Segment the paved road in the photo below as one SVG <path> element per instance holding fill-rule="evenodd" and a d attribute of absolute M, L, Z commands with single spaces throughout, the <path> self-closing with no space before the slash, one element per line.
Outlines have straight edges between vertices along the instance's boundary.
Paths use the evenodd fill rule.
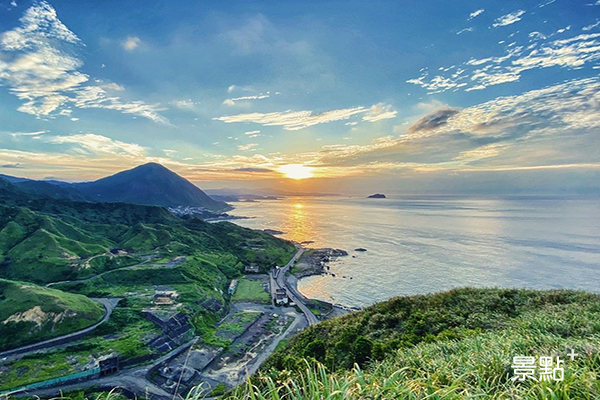
<path fill-rule="evenodd" d="M 67 342 L 74 341 L 91 332 L 109 319 L 112 312 L 121 299 L 119 298 L 100 298 L 96 299 L 92 299 L 104 305 L 105 313 L 102 319 L 95 324 L 81 330 L 64 335 L 55 338 L 10 350 L 6 351 L 0 353 L 0 363 L 6 362 L 18 357 L 43 350 L 49 349 L 56 346 L 63 345 Z"/>
<path fill-rule="evenodd" d="M 161 363 L 180 354 L 194 344 L 197 340 L 196 338 L 182 345 L 156 360 L 152 365 L 125 369 L 116 374 L 54 387 L 50 388 L 31 390 L 18 393 L 17 396 L 50 398 L 58 396 L 65 392 L 79 390 L 92 387 L 109 390 L 116 388 L 123 388 L 133 393 L 139 398 L 154 400 L 172 400 L 174 396 L 146 379 L 148 372 Z"/>
<path fill-rule="evenodd" d="M 291 301 L 295 303 L 305 315 L 310 326 L 318 323 L 319 321 L 310 309 L 304 304 L 302 299 L 300 295 L 296 292 L 294 287 L 288 283 L 286 273 L 293 264 L 302 256 L 304 249 L 298 246 L 298 250 L 296 254 L 292 258 L 284 267 L 280 268 L 279 272 L 276 278 L 277 285 L 281 288 L 285 288 L 287 295 Z"/>

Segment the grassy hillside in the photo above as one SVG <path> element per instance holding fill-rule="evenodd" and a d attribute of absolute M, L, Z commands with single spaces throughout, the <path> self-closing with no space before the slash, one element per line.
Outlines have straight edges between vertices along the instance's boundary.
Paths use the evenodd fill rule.
<path fill-rule="evenodd" d="M 282 396 L 299 399 L 426 398 L 526 398 L 593 399 L 600 395 L 600 296 L 572 291 L 539 291 L 487 289 L 462 289 L 438 294 L 395 298 L 352 314 L 316 325 L 294 337 L 286 346 L 274 354 L 263 368 L 263 375 L 254 380 L 254 385 L 237 390 L 234 398 L 278 399 Z M 560 357 L 564 361 L 564 382 L 512 382 L 512 358 L 519 355 Z M 565 355 L 572 347 L 579 355 L 573 362 Z"/>
<path fill-rule="evenodd" d="M 0 178 L 0 278 L 41 284 L 63 282 L 50 291 L 28 284 L 30 294 L 49 293 L 63 302 L 51 301 L 42 296 L 31 296 L 24 310 L 8 309 L 9 302 L 20 301 L 17 291 L 8 291 L 0 305 L 3 312 L 12 312 L 5 317 L 25 311 L 34 318 L 42 314 L 55 315 L 55 325 L 48 325 L 45 320 L 38 324 L 20 319 L 0 326 L 0 346 L 11 347 L 72 331 L 91 324 L 97 315 L 91 312 L 87 314 L 77 308 L 64 314 L 57 307 L 78 299 L 84 309 L 93 306 L 96 311 L 99 306 L 84 297 L 126 297 L 132 313 L 141 319 L 141 309 L 153 306 L 152 297 L 154 287 L 167 285 L 179 292 L 183 311 L 193 315 L 192 322 L 200 335 L 204 336 L 225 310 L 226 299 L 222 295 L 230 279 L 241 274 L 245 265 L 255 263 L 266 269 L 273 265 L 286 263 L 296 251 L 293 244 L 264 233 L 243 228 L 230 223 L 207 223 L 194 217 L 180 218 L 159 207 L 117 203 L 85 203 L 50 198 L 22 192 L 14 185 Z M 118 349 L 139 348 L 140 331 L 135 331 L 134 338 Z M 222 306 L 217 310 L 209 305 L 212 299 Z"/>
<path fill-rule="evenodd" d="M 45 288 L 28 283 L 11 281 L 0 279 L 0 350 L 4 350 L 66 334 L 89 326 L 99 321 L 104 314 L 104 308 L 99 304 L 81 295 L 65 293 L 58 290 Z"/>
<path fill-rule="evenodd" d="M 178 255 L 206 254 L 227 277 L 238 275 L 246 263 L 257 263 L 265 267 L 288 261 L 294 251 L 293 245 L 265 233 L 249 230 L 230 223 L 210 224 L 195 218 L 182 219 L 172 215 L 160 207 L 119 204 L 84 203 L 35 197 L 20 192 L 12 185 L 5 181 L 0 183 L 0 199 L 3 203 L 0 207 L 0 277 L 42 283 L 77 279 L 124 265 L 133 265 L 137 258 L 151 253 L 165 256 Z M 125 263 L 117 260 L 92 261 L 96 256 L 103 255 L 116 248 L 125 249 L 130 252 Z"/>

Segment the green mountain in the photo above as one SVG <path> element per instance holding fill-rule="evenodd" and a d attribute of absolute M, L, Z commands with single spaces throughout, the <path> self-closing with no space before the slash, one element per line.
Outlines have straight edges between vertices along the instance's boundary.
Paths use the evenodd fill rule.
<path fill-rule="evenodd" d="M 3 175 L 0 176 L 12 184 L 21 191 L 31 195 L 78 201 L 139 204 L 172 207 L 182 206 L 201 207 L 216 212 L 225 211 L 232 208 L 224 202 L 214 200 L 192 183 L 161 165 L 154 163 L 148 163 L 93 182 L 75 183 L 70 183 L 55 181 L 39 181 Z"/>
<path fill-rule="evenodd" d="M 128 252 L 127 258 L 119 256 L 129 264 L 146 256 L 161 257 L 192 255 L 198 253 L 210 253 L 211 257 L 225 260 L 217 266 L 226 276 L 234 276 L 240 273 L 246 263 L 256 262 L 266 267 L 283 261 L 293 253 L 294 248 L 292 244 L 262 232 L 246 229 L 230 223 L 210 224 L 194 217 L 181 218 L 174 216 L 162 207 L 115 203 L 85 203 L 37 196 L 21 192 L 18 187 L 0 178 L 0 276 L 9 279 L 43 283 L 84 278 L 111 268 L 117 268 L 123 265 L 117 262 L 89 262 L 97 258 L 113 259 L 110 250 L 119 249 Z"/>
<path fill-rule="evenodd" d="M 212 224 L 191 216 L 181 218 L 175 216 L 162 207 L 120 203 L 91 203 L 46 197 L 39 194 L 23 192 L 19 186 L 0 178 L 0 321 L 0 348 L 10 348 L 77 330 L 99 320 L 98 306 L 87 297 L 128 297 L 114 312 L 110 323 L 97 332 L 115 335 L 110 341 L 102 340 L 92 334 L 88 340 L 95 350 L 103 352 L 117 351 L 126 358 L 134 358 L 150 352 L 143 339 L 153 327 L 143 317 L 141 310 L 152 305 L 152 298 L 147 296 L 147 291 L 156 286 L 168 285 L 181 293 L 180 299 L 197 333 L 210 336 L 210 329 L 224 311 L 227 298 L 223 296 L 230 279 L 241 274 L 245 265 L 255 262 L 264 269 L 287 262 L 296 251 L 293 244 L 260 231 L 251 230 L 226 222 Z M 0 377 L 0 386 L 14 384 L 16 377 Z M 60 364 L 48 363 L 48 376 L 54 376 Z M 127 328 L 111 322 L 120 318 L 127 322 Z M 55 283 L 50 290 L 35 285 Z M 27 375 L 25 382 L 35 381 L 34 377 Z M 131 292 L 138 293 L 133 300 Z"/>
<path fill-rule="evenodd" d="M 29 283 L 12 281 L 0 279 L 0 351 L 44 340 L 82 329 L 99 321 L 104 314 L 104 308 L 99 304 L 81 295 L 65 293 L 61 291 L 42 287 Z"/>
<path fill-rule="evenodd" d="M 120 172 L 116 174 L 93 182 L 76 184 L 76 189 L 84 195 L 87 200 L 101 202 L 120 202 L 138 204 L 155 205 L 169 207 L 185 206 L 202 207 L 215 211 L 221 211 L 230 209 L 226 203 L 214 200 L 192 183 L 161 165 L 154 163 L 149 163 L 129 170 Z"/>

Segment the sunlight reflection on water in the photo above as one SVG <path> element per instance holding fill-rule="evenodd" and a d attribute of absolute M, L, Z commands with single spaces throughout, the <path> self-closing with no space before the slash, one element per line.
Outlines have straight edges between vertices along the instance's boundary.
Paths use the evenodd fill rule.
<path fill-rule="evenodd" d="M 284 230 L 282 237 L 299 242 L 314 241 L 311 247 L 334 247 L 346 250 L 351 254 L 331 264 L 331 270 L 337 276 L 316 276 L 300 280 L 299 289 L 308 296 L 351 306 L 363 306 L 398 295 L 433 292 L 463 286 L 491 287 L 570 288 L 597 291 L 600 279 L 600 205 L 598 201 L 570 199 L 497 199 L 435 198 L 361 199 L 324 197 L 297 197 L 280 200 L 233 204 L 237 207 L 233 214 L 255 218 L 235 222 L 251 228 Z M 368 249 L 363 253 L 354 251 L 358 246 Z"/>

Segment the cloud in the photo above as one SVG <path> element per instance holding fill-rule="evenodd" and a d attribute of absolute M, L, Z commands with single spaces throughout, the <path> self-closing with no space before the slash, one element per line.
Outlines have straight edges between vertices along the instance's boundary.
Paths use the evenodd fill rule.
<path fill-rule="evenodd" d="M 232 84 L 232 85 L 229 86 L 227 90 L 228 93 L 232 93 L 235 91 L 250 92 L 256 90 L 251 86 L 241 86 Z"/>
<path fill-rule="evenodd" d="M 98 86 L 87 86 L 75 91 L 75 96 L 72 100 L 76 107 L 84 109 L 92 108 L 103 109 L 116 110 L 126 114 L 131 114 L 149 119 L 157 123 L 168 124 L 168 120 L 157 113 L 167 109 L 156 104 L 151 105 L 141 101 L 137 101 L 123 102 L 120 97 L 113 96 L 109 96 L 105 90 Z"/>
<path fill-rule="evenodd" d="M 449 118 L 455 115 L 459 112 L 459 109 L 450 107 L 444 107 L 429 114 L 423 117 L 409 127 L 408 130 L 409 133 L 415 133 L 423 131 L 427 131 L 435 129 L 440 127 L 446 124 Z"/>
<path fill-rule="evenodd" d="M 2 168 L 13 169 L 20 169 L 24 168 L 21 164 L 15 163 L 17 164 L 6 164 L 1 166 Z"/>
<path fill-rule="evenodd" d="M 523 72 L 530 70 L 555 67 L 575 69 L 600 60 L 600 33 L 592 33 L 582 34 L 565 39 L 551 40 L 536 32 L 532 32 L 529 37 L 536 40 L 526 47 L 517 45 L 506 47 L 505 54 L 481 59 L 471 59 L 459 65 L 441 69 L 443 74 L 430 77 L 429 71 L 424 71 L 420 77 L 411 79 L 406 82 L 421 86 L 430 93 L 438 93 L 462 88 L 466 91 L 481 90 L 491 86 L 519 81 Z"/>
<path fill-rule="evenodd" d="M 575 80 L 514 96 L 501 97 L 463 109 L 458 109 L 445 106 L 421 118 L 399 137 L 389 136 L 382 137 L 366 145 L 326 145 L 320 152 L 306 155 L 298 154 L 296 158 L 304 157 L 313 165 L 340 169 L 339 173 L 343 175 L 343 168 L 350 167 L 359 170 L 368 165 L 380 171 L 402 169 L 426 171 L 475 169 L 482 170 L 500 168 L 523 168 L 527 167 L 570 168 L 578 163 L 582 169 L 593 165 L 600 166 L 596 153 L 589 150 L 589 143 L 597 140 L 594 135 L 600 127 L 600 77 Z M 579 143 L 586 144 L 580 148 Z"/>
<path fill-rule="evenodd" d="M 10 134 L 14 137 L 23 136 L 38 136 L 48 132 L 47 130 L 39 130 L 41 131 L 27 132 L 14 132 Z"/>
<path fill-rule="evenodd" d="M 110 90 L 119 91 L 123 91 L 126 89 L 122 86 L 112 82 L 110 83 L 109 83 L 102 85 L 102 88 Z"/>
<path fill-rule="evenodd" d="M 283 126 L 284 129 L 290 131 L 300 130 L 314 125 L 347 119 L 353 115 L 364 113 L 368 110 L 363 107 L 355 107 L 352 108 L 332 110 L 321 113 L 315 114 L 311 111 L 299 111 L 295 112 L 290 110 L 282 112 L 240 114 L 236 115 L 219 117 L 214 119 L 227 123 L 244 122 L 257 123 L 266 126 Z"/>
<path fill-rule="evenodd" d="M 337 121 L 346 120 L 355 115 L 364 114 L 363 120 L 369 122 L 375 122 L 384 119 L 395 117 L 397 112 L 391 110 L 391 106 L 380 103 L 367 108 L 362 106 L 342 109 L 331 110 L 316 114 L 311 111 L 294 111 L 288 110 L 283 112 L 261 113 L 252 113 L 224 116 L 212 119 L 228 123 L 256 123 L 265 126 L 282 126 L 284 130 L 293 131 L 300 130 L 315 125 Z"/>
<path fill-rule="evenodd" d="M 598 20 L 594 23 L 589 25 L 582 28 L 583 31 L 589 31 L 599 26 L 600 26 L 600 20 Z"/>
<path fill-rule="evenodd" d="M 59 20 L 54 9 L 46 1 L 41 1 L 28 8 L 20 19 L 20 25 L 0 35 L 0 84 L 7 87 L 10 92 L 24 102 L 17 110 L 40 118 L 68 114 L 71 106 L 86 108 L 95 108 L 112 109 L 148 118 L 154 121 L 166 123 L 166 119 L 157 114 L 159 108 L 139 101 L 127 102 L 118 97 L 108 96 L 102 87 L 91 84 L 89 76 L 79 71 L 84 62 L 76 56 L 78 50 L 84 43 Z M 104 86 L 110 90 L 120 90 L 120 86 L 112 82 Z M 91 92 L 95 92 L 95 99 L 92 103 L 84 100 Z"/>
<path fill-rule="evenodd" d="M 249 143 L 251 144 L 241 145 L 240 145 L 237 147 L 239 151 L 250 151 L 254 149 L 254 148 L 258 146 L 258 144 L 254 143 Z"/>
<path fill-rule="evenodd" d="M 56 136 L 47 138 L 45 141 L 52 144 L 67 144 L 74 145 L 72 149 L 79 154 L 89 154 L 93 155 L 104 154 L 115 154 L 133 157 L 143 157 L 147 149 L 137 144 L 122 142 L 101 135 L 90 133 L 79 134 L 64 136 Z"/>
<path fill-rule="evenodd" d="M 232 171 L 244 172 L 248 172 L 265 173 L 273 172 L 273 170 L 271 169 L 266 168 L 250 167 L 244 167 L 240 168 L 237 168 Z"/>
<path fill-rule="evenodd" d="M 542 33 L 537 31 L 533 31 L 528 34 L 528 38 L 529 37 L 531 41 L 538 40 L 542 40 L 547 39 L 547 36 Z"/>
<path fill-rule="evenodd" d="M 522 19 L 521 17 L 527 12 L 523 10 L 517 10 L 517 11 L 504 15 L 496 19 L 492 26 L 495 27 L 505 26 L 513 24 L 521 20 Z"/>
<path fill-rule="evenodd" d="M 139 37 L 133 36 L 129 36 L 121 43 L 122 47 L 127 51 L 132 51 L 139 47 L 141 43 L 141 39 Z"/>
<path fill-rule="evenodd" d="M 90 137 L 65 136 L 56 146 L 69 146 L 68 152 L 59 147 L 60 153 L 37 153 L 0 149 L 0 165 L 24 163 L 30 176 L 45 176 L 59 173 L 81 179 L 82 173 L 94 171 L 94 179 L 107 173 L 151 161 L 164 163 L 192 180 L 220 179 L 224 180 L 255 179 L 260 172 L 260 178 L 277 178 L 276 170 L 282 165 L 295 164 L 311 165 L 323 177 L 381 176 L 414 176 L 414 173 L 549 170 L 600 169 L 600 164 L 596 150 L 600 125 L 600 77 L 570 81 L 517 95 L 501 97 L 458 110 L 434 101 L 418 105 L 416 109 L 427 115 L 421 119 L 422 123 L 410 133 L 378 137 L 368 144 L 340 144 L 324 146 L 317 151 L 262 154 L 253 153 L 239 154 L 229 157 L 211 154 L 212 160 L 188 164 L 168 159 L 146 156 L 142 146 L 116 141 L 99 135 Z M 458 111 L 451 116 L 445 109 Z"/>
<path fill-rule="evenodd" d="M 244 135 L 246 135 L 250 138 L 255 138 L 261 136 L 260 132 L 262 131 L 258 130 L 252 130 L 254 131 L 250 131 L 244 132 Z"/>
<path fill-rule="evenodd" d="M 471 32 L 475 29 L 472 27 L 468 27 L 463 29 L 462 29 L 456 32 L 457 35 L 460 35 L 466 32 Z"/>
<path fill-rule="evenodd" d="M 392 110 L 392 106 L 384 103 L 379 103 L 374 105 L 373 105 L 367 113 L 362 119 L 369 122 L 375 122 L 386 119 L 395 118 L 398 111 Z"/>
<path fill-rule="evenodd" d="M 476 17 L 482 14 L 485 10 L 483 9 L 479 9 L 471 13 L 470 14 L 468 20 L 471 20 Z"/>
<path fill-rule="evenodd" d="M 171 104 L 175 107 L 181 110 L 186 110 L 188 111 L 194 109 L 194 108 L 198 103 L 190 99 L 186 99 L 188 100 L 176 100 L 171 102 L 170 104 Z"/>
<path fill-rule="evenodd" d="M 268 94 L 262 94 L 262 93 L 258 95 L 248 96 L 244 96 L 233 98 L 231 98 L 224 100 L 222 104 L 230 106 L 232 106 L 236 104 L 236 102 L 243 101 L 259 100 L 262 99 L 268 98 L 271 96 Z"/>

